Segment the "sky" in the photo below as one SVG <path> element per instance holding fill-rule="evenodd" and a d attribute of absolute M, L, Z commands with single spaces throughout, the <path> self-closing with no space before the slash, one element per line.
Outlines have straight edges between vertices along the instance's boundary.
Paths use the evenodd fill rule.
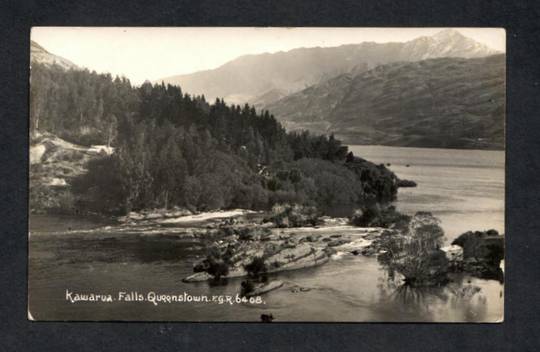
<path fill-rule="evenodd" d="M 229 61 L 243 55 L 270 52 L 286 51 L 300 47 L 327 47 L 371 41 L 380 43 L 391 42 L 405 42 L 421 36 L 429 36 L 435 34 L 445 28 L 297 28 L 205 27 L 147 27 L 32 27 L 31 39 L 52 53 L 63 57 L 80 66 L 99 72 L 128 77 L 133 84 L 140 84 L 147 80 L 153 81 L 169 76 L 216 68 Z M 499 51 L 505 51 L 505 30 L 500 28 L 454 28 L 464 35 Z"/>

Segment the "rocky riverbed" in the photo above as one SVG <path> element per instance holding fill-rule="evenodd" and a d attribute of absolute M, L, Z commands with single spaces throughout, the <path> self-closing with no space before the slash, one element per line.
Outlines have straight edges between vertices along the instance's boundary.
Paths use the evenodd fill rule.
<path fill-rule="evenodd" d="M 268 213 L 239 209 L 209 212 L 195 214 L 183 209 L 146 211 L 132 214 L 118 219 L 119 224 L 106 226 L 96 230 L 76 230 L 78 236 L 89 237 L 101 236 L 105 238 L 123 236 L 163 236 L 192 242 L 201 248 L 203 255 L 193 262 L 193 274 L 180 278 L 187 283 L 209 281 L 219 279 L 249 277 L 251 273 L 247 268 L 257 259 L 264 263 L 264 274 L 270 274 L 319 266 L 345 255 L 356 255 L 378 257 L 385 252 L 380 243 L 381 234 L 391 232 L 399 236 L 396 230 L 379 227 L 360 227 L 350 225 L 348 218 L 317 217 L 315 226 L 283 227 L 283 217 L 277 223 L 270 221 Z M 441 248 L 449 262 L 448 269 L 454 272 L 465 272 L 478 277 L 502 280 L 503 273 L 500 266 L 504 251 L 504 237 L 495 231 L 465 233 L 451 245 Z M 255 292 L 265 293 L 282 286 L 277 281 L 258 285 Z M 69 234 L 71 230 L 56 233 L 56 235 Z M 221 267 L 227 268 L 220 272 L 214 269 Z M 302 218 L 296 215 L 296 221 Z"/>
<path fill-rule="evenodd" d="M 340 251 L 357 252 L 365 251 L 380 234 L 384 230 L 379 228 L 359 228 L 347 225 L 325 225 L 318 227 L 284 228 L 273 228 L 269 226 L 257 227 L 250 225 L 245 227 L 237 226 L 232 230 L 223 232 L 228 234 L 220 238 L 215 245 L 224 252 L 230 251 L 229 266 L 229 273 L 223 276 L 228 278 L 237 277 L 243 277 L 248 275 L 245 266 L 252 262 L 255 258 L 263 258 L 267 266 L 267 272 L 271 273 L 306 268 L 324 264 L 329 260 L 330 256 Z M 212 279 L 212 275 L 207 272 L 207 264 L 203 261 L 194 264 L 195 270 L 201 270 L 183 279 L 186 282 L 197 282 Z"/>

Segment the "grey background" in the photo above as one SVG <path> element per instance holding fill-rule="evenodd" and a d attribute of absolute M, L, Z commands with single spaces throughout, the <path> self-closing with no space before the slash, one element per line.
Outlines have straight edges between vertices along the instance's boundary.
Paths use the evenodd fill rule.
<path fill-rule="evenodd" d="M 540 348 L 539 325 L 540 288 L 537 281 L 540 276 L 539 244 L 540 228 L 540 115 L 540 67 L 539 63 L 540 7 L 536 1 L 399 1 L 210 1 L 101 1 L 10 1 L 2 0 L 0 4 L 1 43 L 0 48 L 0 166 L 0 276 L 0 351 L 136 351 L 193 350 L 320 351 L 536 351 Z M 505 27 L 507 31 L 508 82 L 506 216 L 507 238 L 505 323 L 501 324 L 346 324 L 174 323 L 132 323 L 28 322 L 26 313 L 27 275 L 28 81 L 30 27 L 35 25 L 126 26 L 224 26 L 428 26 L 441 27 L 462 26 Z"/>

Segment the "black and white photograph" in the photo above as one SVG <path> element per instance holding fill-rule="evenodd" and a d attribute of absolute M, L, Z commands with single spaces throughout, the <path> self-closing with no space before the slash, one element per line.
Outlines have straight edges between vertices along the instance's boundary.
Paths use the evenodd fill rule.
<path fill-rule="evenodd" d="M 504 28 L 377 27 L 39 27 L 31 28 L 29 93 L 28 320 L 38 321 L 329 322 L 412 322 L 499 323 L 504 322 L 506 35 Z"/>

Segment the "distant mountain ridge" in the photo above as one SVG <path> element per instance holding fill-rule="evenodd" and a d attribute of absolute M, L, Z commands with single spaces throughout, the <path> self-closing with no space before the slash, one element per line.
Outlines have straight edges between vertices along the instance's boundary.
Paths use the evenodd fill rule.
<path fill-rule="evenodd" d="M 441 31 L 433 36 L 425 36 L 406 42 L 379 43 L 371 42 L 363 42 L 359 44 L 349 44 L 336 47 L 299 48 L 284 52 L 242 56 L 215 69 L 163 78 L 156 81 L 179 85 L 186 91 L 192 94 L 203 94 L 210 100 L 220 97 L 231 103 L 254 103 L 257 107 L 273 102 L 268 99 L 274 96 L 278 98 L 284 95 L 291 94 L 339 75 L 351 72 L 356 73 L 363 72 L 382 64 L 404 61 L 417 61 L 431 58 L 446 57 L 458 57 L 469 58 L 489 56 L 498 52 L 467 37 L 457 31 L 449 29 Z"/>
<path fill-rule="evenodd" d="M 443 58 L 387 64 L 359 74 L 344 74 L 281 99 L 265 106 L 289 130 L 307 130 L 321 134 L 335 133 L 336 137 L 350 144 L 373 144 L 422 147 L 498 149 L 504 148 L 505 80 L 505 54 L 500 54 L 482 58 Z"/>
<path fill-rule="evenodd" d="M 31 62 L 36 62 L 47 65 L 51 66 L 56 64 L 65 69 L 79 69 L 79 67 L 70 61 L 62 57 L 53 54 L 49 52 L 37 43 L 31 40 L 31 51 L 30 55 L 31 59 Z"/>

